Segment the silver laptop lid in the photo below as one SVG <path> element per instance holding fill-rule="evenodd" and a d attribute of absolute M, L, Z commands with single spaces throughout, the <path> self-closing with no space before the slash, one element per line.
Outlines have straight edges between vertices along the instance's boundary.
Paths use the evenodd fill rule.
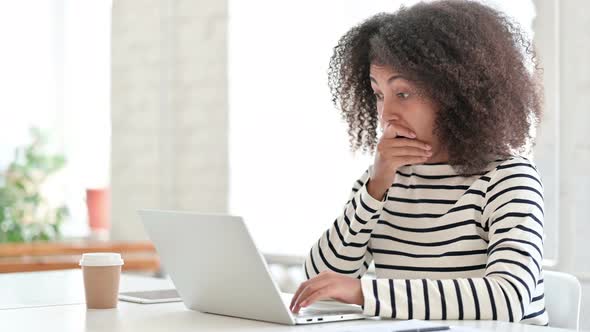
<path fill-rule="evenodd" d="M 154 210 L 140 210 L 139 213 L 148 235 L 153 242 L 160 257 L 164 268 L 169 274 L 184 302 L 187 307 L 199 311 L 293 325 L 295 321 L 281 298 L 280 291 L 272 279 L 264 259 L 256 247 L 241 217 L 218 214 L 202 214 L 186 212 Z"/>

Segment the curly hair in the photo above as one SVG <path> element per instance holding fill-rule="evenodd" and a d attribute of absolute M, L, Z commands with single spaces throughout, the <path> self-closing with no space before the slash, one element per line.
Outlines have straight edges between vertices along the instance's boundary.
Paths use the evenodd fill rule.
<path fill-rule="evenodd" d="M 408 8 L 402 7 L 394 13 L 378 13 L 349 30 L 339 41 L 330 60 L 328 81 L 334 104 L 341 110 L 343 119 L 347 122 L 352 150 L 374 151 L 376 147 L 378 114 L 369 76 L 370 63 L 390 66 L 416 84 L 422 97 L 430 98 L 437 107 L 434 133 L 449 153 L 449 164 L 463 173 L 475 173 L 483 171 L 490 161 L 498 157 L 526 151 L 526 146 L 534 143 L 531 129 L 539 123 L 542 109 L 542 92 L 538 74 L 541 72 L 530 41 L 517 23 L 499 11 L 474 1 L 442 1 L 420 3 Z"/>

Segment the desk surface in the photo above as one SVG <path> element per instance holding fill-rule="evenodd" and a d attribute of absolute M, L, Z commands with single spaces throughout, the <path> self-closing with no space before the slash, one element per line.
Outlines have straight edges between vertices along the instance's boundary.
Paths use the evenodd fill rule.
<path fill-rule="evenodd" d="M 154 331 L 329 331 L 341 331 L 346 328 L 354 329 L 366 327 L 387 326 L 392 321 L 384 320 L 371 320 L 318 324 L 303 326 L 287 326 L 243 319 L 201 313 L 187 309 L 182 302 L 144 305 L 119 301 L 118 309 L 102 310 L 87 310 L 84 303 L 82 276 L 79 270 L 0 274 L 0 320 L 3 331 L 139 331 L 143 332 Z M 474 327 L 485 331 L 554 332 L 569 330 L 493 321 L 447 321 L 443 323 L 453 326 Z M 133 276 L 123 274 L 121 282 L 120 291 L 148 290 L 174 287 L 170 280 Z"/>

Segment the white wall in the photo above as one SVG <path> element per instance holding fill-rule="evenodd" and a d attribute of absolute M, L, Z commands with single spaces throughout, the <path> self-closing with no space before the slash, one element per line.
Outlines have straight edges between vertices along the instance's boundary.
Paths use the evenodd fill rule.
<path fill-rule="evenodd" d="M 590 254 L 588 238 L 590 231 L 590 217 L 588 210 L 590 199 L 590 137 L 588 129 L 590 125 L 590 39 L 587 33 L 590 29 L 590 20 L 587 14 L 590 10 L 590 2 L 572 0 L 556 1 L 534 0 L 537 7 L 536 38 L 537 45 L 544 56 L 546 100 L 546 123 L 551 123 L 554 128 L 540 128 L 555 133 L 553 142 L 547 141 L 539 145 L 536 156 L 545 155 L 545 163 L 558 162 L 559 168 L 551 184 L 545 179 L 547 197 L 555 197 L 558 205 L 559 227 L 557 265 L 552 268 L 575 274 L 582 281 L 583 289 L 581 323 L 581 329 L 590 329 Z M 554 156 L 549 156 L 551 150 L 558 151 Z"/>
<path fill-rule="evenodd" d="M 112 239 L 139 239 L 146 237 L 136 213 L 138 208 L 155 208 L 223 212 L 227 210 L 227 97 L 226 46 L 227 6 L 225 1 L 156 0 L 127 0 L 114 2 L 112 33 L 112 152 L 111 174 L 112 196 Z"/>
<path fill-rule="evenodd" d="M 559 2 L 560 49 L 559 66 L 560 71 L 559 88 L 560 124 L 561 140 L 559 157 L 561 161 L 560 180 L 560 222 L 562 226 L 560 240 L 560 269 L 578 274 L 583 283 L 583 296 L 581 328 L 590 330 L 590 254 L 588 236 L 590 232 L 590 215 L 587 210 L 590 205 L 590 98 L 590 38 L 587 33 L 590 29 L 590 20 L 587 14 L 590 10 L 590 2 L 584 1 L 567 0 Z"/>

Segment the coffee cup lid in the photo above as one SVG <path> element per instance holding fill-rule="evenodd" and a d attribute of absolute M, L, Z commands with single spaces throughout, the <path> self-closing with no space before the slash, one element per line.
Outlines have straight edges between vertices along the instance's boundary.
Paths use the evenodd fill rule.
<path fill-rule="evenodd" d="M 119 253 L 84 253 L 79 263 L 80 266 L 119 266 L 125 264 Z"/>

